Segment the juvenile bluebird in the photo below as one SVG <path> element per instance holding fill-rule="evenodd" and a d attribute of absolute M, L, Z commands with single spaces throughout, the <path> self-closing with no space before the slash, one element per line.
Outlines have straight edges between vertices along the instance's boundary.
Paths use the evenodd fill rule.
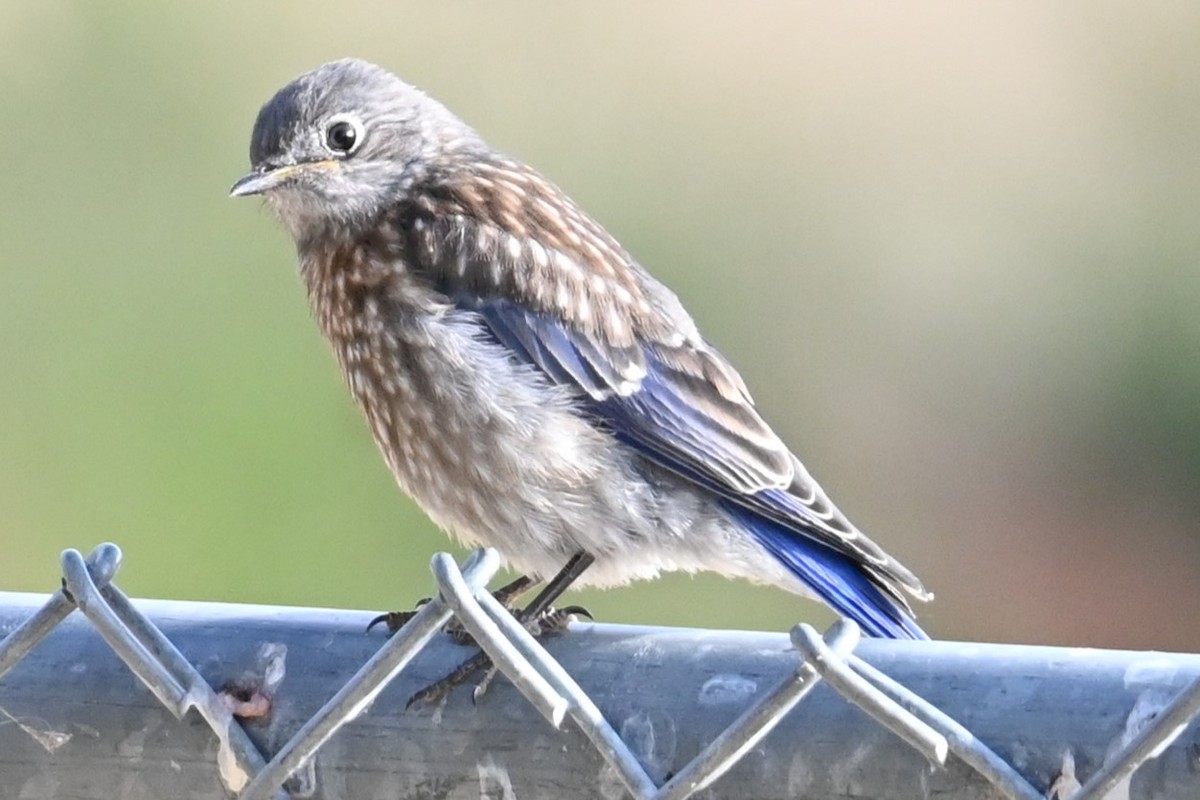
<path fill-rule="evenodd" d="M 441 104 L 378 66 L 350 58 L 321 66 L 285 86 L 259 111 L 249 148 L 253 171 L 233 184 L 233 196 L 263 194 L 293 238 L 314 316 L 331 346 L 388 465 L 401 486 L 437 524 L 464 544 L 494 546 L 512 567 L 545 580 L 572 562 L 580 585 L 612 586 L 674 570 L 717 572 L 820 599 L 876 637 L 925 638 L 907 601 L 931 598 L 914 575 L 851 524 L 759 414 L 740 375 L 701 335 L 678 299 L 562 191 L 528 166 L 498 153 Z"/>

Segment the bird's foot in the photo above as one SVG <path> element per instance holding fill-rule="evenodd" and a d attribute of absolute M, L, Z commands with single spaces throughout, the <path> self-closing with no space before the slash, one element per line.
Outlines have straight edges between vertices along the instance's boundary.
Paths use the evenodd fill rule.
<path fill-rule="evenodd" d="M 406 709 L 420 703 L 435 705 L 446 699 L 453 689 L 462 684 L 477 670 L 486 669 L 484 676 L 473 690 L 472 699 L 477 703 L 487 691 L 498 671 L 486 653 L 481 652 L 463 662 L 459 666 L 442 678 L 411 696 L 406 704 Z M 579 616 L 593 618 L 586 608 L 579 606 L 569 606 L 562 608 L 549 608 L 528 620 L 521 620 L 524 627 L 536 638 L 560 634 L 566 631 L 572 619 Z M 516 618 L 521 619 L 522 614 L 518 614 Z"/>
<path fill-rule="evenodd" d="M 378 625 L 385 625 L 390 634 L 394 634 L 418 613 L 421 607 L 429 602 L 433 598 L 423 598 L 417 602 L 414 610 L 386 612 L 377 616 L 370 621 L 367 627 L 368 632 Z M 517 599 L 534 585 L 535 580 L 522 576 L 493 592 L 494 598 L 507 609 L 511 611 Z M 445 632 L 460 644 L 468 645 L 473 643 L 473 639 L 461 626 L 457 619 L 453 619 L 445 626 Z"/>

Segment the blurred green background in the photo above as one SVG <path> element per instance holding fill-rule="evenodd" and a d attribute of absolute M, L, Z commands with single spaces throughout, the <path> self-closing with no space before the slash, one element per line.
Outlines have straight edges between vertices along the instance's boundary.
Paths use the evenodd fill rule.
<path fill-rule="evenodd" d="M 392 483 L 308 314 L 289 241 L 258 203 L 227 199 L 228 185 L 246 169 L 249 132 L 259 105 L 296 73 L 345 54 L 377 61 L 431 92 L 506 151 L 527 160 L 565 188 L 683 298 L 707 335 L 740 367 L 766 414 L 855 521 L 921 574 L 939 598 L 921 617 L 937 637 L 1200 650 L 1200 5 L 1172 4 L 812 5 L 608 4 L 48 3 L 0 4 L 0 106 L 6 143 L 0 227 L 0 588 L 45 592 L 56 586 L 58 551 L 113 539 L 126 550 L 122 588 L 141 596 L 370 608 L 404 607 L 430 592 L 429 555 L 449 545 Z M 673 578 L 578 598 L 602 620 L 773 629 L 830 616 L 809 602 L 709 576 Z"/>

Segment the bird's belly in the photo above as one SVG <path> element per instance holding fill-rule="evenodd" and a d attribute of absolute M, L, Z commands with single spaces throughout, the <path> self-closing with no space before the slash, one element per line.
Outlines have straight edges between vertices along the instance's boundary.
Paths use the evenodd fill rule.
<path fill-rule="evenodd" d="M 351 389 L 362 408 L 376 440 L 398 482 L 433 520 L 464 543 L 493 545 L 521 569 L 552 573 L 581 547 L 601 553 L 618 546 L 646 524 L 633 518 L 641 512 L 628 455 L 617 449 L 614 438 L 590 424 L 576 409 L 576 398 L 560 387 L 551 385 L 537 369 L 516 363 L 500 345 L 481 337 L 473 314 L 428 320 L 409 332 L 394 331 L 386 340 L 349 342 L 338 352 Z"/>
<path fill-rule="evenodd" d="M 395 330 L 384 341 L 351 343 L 338 351 L 349 385 L 364 412 L 379 447 L 400 485 L 438 525 L 464 544 L 494 546 L 514 568 L 546 578 L 557 572 L 576 551 L 585 550 L 597 559 L 578 584 L 608 586 L 657 576 L 660 572 L 712 570 L 794 588 L 777 563 L 733 526 L 714 499 L 676 476 L 647 463 L 580 412 L 578 396 L 552 384 L 536 368 L 515 362 L 505 348 L 481 336 L 478 320 L 466 313 L 427 320 L 410 331 Z"/>

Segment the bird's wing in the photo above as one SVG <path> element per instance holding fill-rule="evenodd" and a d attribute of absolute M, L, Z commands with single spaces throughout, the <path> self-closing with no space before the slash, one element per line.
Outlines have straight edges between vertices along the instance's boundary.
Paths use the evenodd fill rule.
<path fill-rule="evenodd" d="M 449 173 L 419 194 L 408 214 L 413 258 L 458 305 L 478 312 L 494 336 L 520 358 L 538 366 L 552 381 L 579 389 L 590 408 L 619 437 L 647 457 L 752 512 L 840 553 L 876 576 L 882 588 L 903 605 L 901 590 L 921 599 L 927 595 L 917 579 L 846 520 L 755 409 L 749 393 L 735 369 L 703 339 L 675 295 L 652 278 L 606 232 L 554 186 L 521 164 L 497 159 L 473 164 L 470 172 Z"/>

